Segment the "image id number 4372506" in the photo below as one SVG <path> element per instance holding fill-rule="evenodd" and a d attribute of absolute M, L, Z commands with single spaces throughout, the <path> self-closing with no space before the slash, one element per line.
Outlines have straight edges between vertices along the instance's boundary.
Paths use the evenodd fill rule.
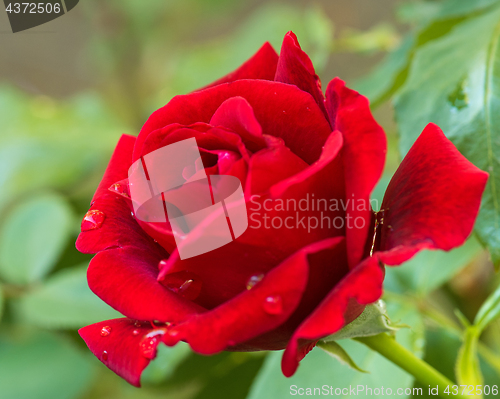
<path fill-rule="evenodd" d="M 48 2 L 44 3 L 43 2 L 35 3 L 25 2 L 21 3 L 17 2 L 9 2 L 6 6 L 6 12 L 20 14 L 18 13 L 27 14 L 48 14 L 53 13 L 57 14 L 61 13 L 62 8 L 60 3 L 52 3 Z"/>

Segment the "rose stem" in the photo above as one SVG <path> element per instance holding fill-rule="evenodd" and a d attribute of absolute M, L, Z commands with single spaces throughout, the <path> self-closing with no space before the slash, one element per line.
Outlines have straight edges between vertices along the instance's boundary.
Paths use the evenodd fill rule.
<path fill-rule="evenodd" d="M 448 395 L 443 392 L 448 385 L 451 393 L 452 385 L 457 385 L 448 379 L 424 361 L 419 358 L 396 341 L 396 339 L 385 333 L 367 337 L 358 337 L 353 339 L 362 343 L 383 356 L 387 359 L 412 375 L 421 383 L 426 387 L 434 388 L 439 385 L 439 396 L 450 399 Z M 454 395 L 455 398 L 466 398 L 459 393 L 459 395 Z"/>

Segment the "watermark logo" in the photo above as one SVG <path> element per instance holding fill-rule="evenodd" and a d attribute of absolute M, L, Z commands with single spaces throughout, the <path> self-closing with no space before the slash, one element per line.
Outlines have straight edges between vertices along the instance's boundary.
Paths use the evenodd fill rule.
<path fill-rule="evenodd" d="M 161 223 L 169 222 L 177 247 L 181 259 L 187 259 L 214 250 L 227 244 L 239 237 L 248 228 L 248 218 L 244 195 L 239 178 L 227 175 L 207 175 L 205 170 L 195 137 L 165 146 L 142 157 L 132 164 L 128 172 L 130 193 L 136 218 L 142 222 Z"/>
<path fill-rule="evenodd" d="M 5 10 L 8 16 L 12 31 L 14 33 L 29 29 L 43 24 L 53 20 L 65 14 L 75 7 L 79 2 L 79 0 L 48 0 L 40 1 L 40 0 L 25 2 L 20 1 L 4 0 Z"/>

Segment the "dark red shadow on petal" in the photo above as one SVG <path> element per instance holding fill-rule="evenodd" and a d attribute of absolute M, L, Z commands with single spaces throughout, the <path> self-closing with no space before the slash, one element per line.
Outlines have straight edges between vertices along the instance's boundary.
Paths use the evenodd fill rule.
<path fill-rule="evenodd" d="M 262 135 L 262 129 L 256 118 L 252 108 L 248 102 L 242 97 L 236 97 L 230 98 L 222 103 L 211 118 L 210 123 L 213 127 L 221 126 L 240 135 L 245 142 L 248 149 L 253 152 L 265 147 L 266 143 Z"/>
<path fill-rule="evenodd" d="M 300 304 L 288 320 L 277 328 L 253 339 L 239 345 L 231 350 L 242 350 L 246 351 L 265 350 L 279 350 L 285 348 L 294 332 L 297 328 L 311 313 L 348 272 L 348 268 L 344 237 L 335 237 L 311 244 L 307 247 L 302 249 L 291 257 L 296 261 L 307 262 L 309 267 L 309 275 L 306 288 L 301 300 Z"/>
<path fill-rule="evenodd" d="M 292 257 L 265 274 L 264 278 L 252 288 L 243 292 L 212 310 L 203 314 L 195 315 L 171 329 L 164 337 L 164 342 L 168 345 L 174 345 L 181 340 L 189 343 L 192 349 L 199 353 L 206 354 L 213 354 L 262 334 L 282 324 L 295 310 L 301 299 L 307 283 L 309 271 L 307 260 L 305 256 Z"/>
<path fill-rule="evenodd" d="M 379 264 L 378 258 L 370 257 L 350 271 L 344 278 L 325 298 L 307 319 L 296 330 L 284 353 L 282 361 L 282 370 L 284 375 L 289 377 L 294 374 L 304 354 L 304 347 L 323 337 L 333 334 L 358 317 L 364 309 L 365 305 L 375 302 L 381 297 L 384 274 L 383 268 Z"/>
<path fill-rule="evenodd" d="M 386 154 L 386 137 L 383 130 L 374 119 L 370 110 L 368 99 L 357 92 L 346 87 L 342 80 L 335 78 L 329 83 L 326 93 L 326 102 L 332 126 L 342 133 L 344 141 L 342 152 L 344 167 L 346 193 L 345 197 L 347 206 L 346 217 L 350 219 L 350 227 L 347 226 L 346 234 L 349 264 L 352 267 L 356 266 L 362 258 L 365 244 L 369 234 L 369 227 L 371 214 L 370 199 L 370 194 L 381 176 L 384 166 Z"/>
<path fill-rule="evenodd" d="M 173 292 L 157 282 L 158 270 L 158 265 L 162 258 L 159 253 L 127 246 L 123 248 L 110 249 L 97 254 L 90 263 L 87 275 L 90 289 L 105 302 L 126 316 L 137 320 L 159 320 L 163 322 L 180 322 L 197 313 L 204 312 L 205 309 Z"/>

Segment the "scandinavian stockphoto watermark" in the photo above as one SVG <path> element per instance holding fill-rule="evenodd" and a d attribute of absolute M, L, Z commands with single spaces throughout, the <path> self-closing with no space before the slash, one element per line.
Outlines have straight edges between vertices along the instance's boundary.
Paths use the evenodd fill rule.
<path fill-rule="evenodd" d="M 250 196 L 249 209 L 250 229 L 279 229 L 283 228 L 290 229 L 303 229 L 309 232 L 316 229 L 362 229 L 366 227 L 366 218 L 361 216 L 351 216 L 355 212 L 367 211 L 379 208 L 377 199 L 372 199 L 344 198 L 318 198 L 313 194 L 307 193 L 304 197 L 299 199 L 291 198 L 284 199 L 280 198 L 264 198 L 260 195 Z"/>
<path fill-rule="evenodd" d="M 38 0 L 25 2 L 21 1 L 4 0 L 5 10 L 8 16 L 11 27 L 13 33 L 15 33 L 29 29 L 46 23 L 64 15 L 75 7 L 79 2 L 79 0 Z"/>
<path fill-rule="evenodd" d="M 181 259 L 187 259 L 219 248 L 235 240 L 248 229 L 295 229 L 310 232 L 316 229 L 361 229 L 366 227 L 366 217 L 358 216 L 360 211 L 368 211 L 379 206 L 375 200 L 319 198 L 312 194 L 306 194 L 304 198 L 273 199 L 256 195 L 246 199 L 240 181 L 236 176 L 207 174 L 206 166 L 195 138 L 190 138 L 161 147 L 136 160 L 128 170 L 128 180 L 134 215 L 142 223 L 169 223 Z"/>

